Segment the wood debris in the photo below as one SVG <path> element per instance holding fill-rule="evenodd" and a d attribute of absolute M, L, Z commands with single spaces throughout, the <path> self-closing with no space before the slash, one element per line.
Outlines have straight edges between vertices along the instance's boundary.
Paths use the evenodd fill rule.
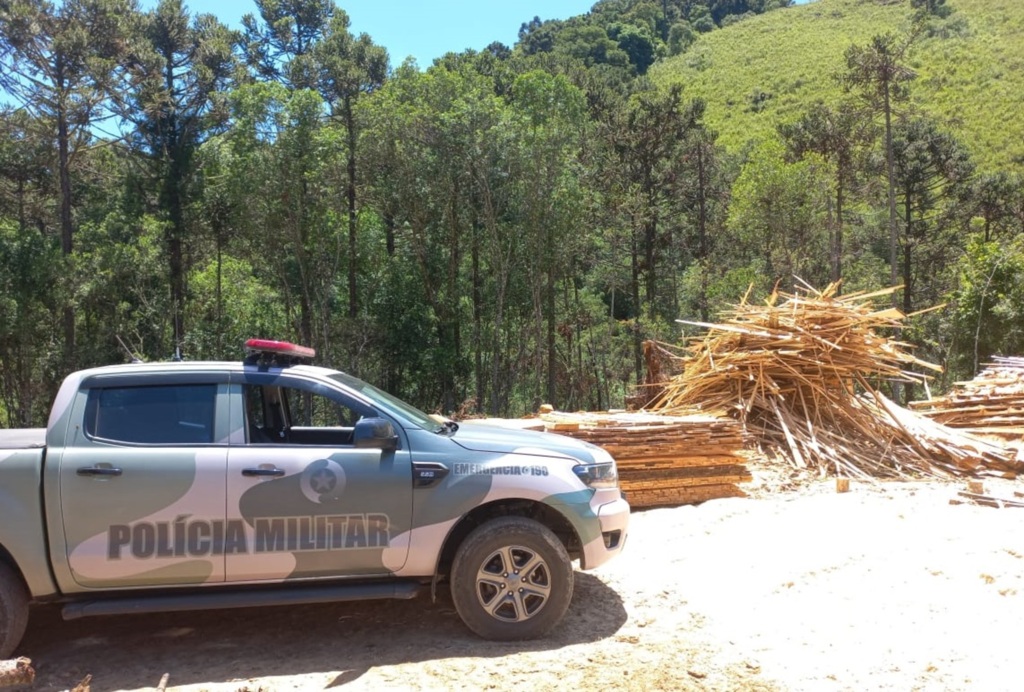
<path fill-rule="evenodd" d="M 596 444 L 607 450 L 616 460 L 621 486 L 633 508 L 680 505 L 727 497 L 745 496 L 737 484 L 750 481 L 751 476 L 745 465 L 747 460 L 746 440 L 742 426 L 738 421 L 722 414 L 696 413 L 680 416 L 670 416 L 630 412 L 594 413 L 573 413 L 554 412 L 539 415 L 547 430 Z"/>
<path fill-rule="evenodd" d="M 31 660 L 24 657 L 10 660 L 0 660 L 0 687 L 26 686 L 34 683 L 35 675 L 35 671 L 31 664 Z"/>
<path fill-rule="evenodd" d="M 642 382 L 638 384 L 634 393 L 626 397 L 626 406 L 631 410 L 638 410 L 643 409 L 663 392 L 664 387 L 674 373 L 675 353 L 658 342 L 648 340 L 643 342 L 642 346 L 644 366 L 644 377 Z"/>
<path fill-rule="evenodd" d="M 911 408 L 941 424 L 982 434 L 996 436 L 1004 439 L 1019 440 L 1024 438 L 1024 357 L 996 357 L 973 380 L 955 383 L 951 392 L 947 395 L 911 404 Z"/>
<path fill-rule="evenodd" d="M 708 331 L 680 355 L 681 373 L 670 381 L 648 410 L 674 415 L 699 409 L 724 410 L 735 416 L 765 444 L 787 450 L 794 465 L 826 474 L 853 478 L 968 475 L 986 471 L 1010 473 L 1024 470 L 1012 453 L 1002 447 L 945 426 L 899 406 L 883 396 L 876 386 L 883 381 L 922 382 L 928 378 L 920 370 L 941 371 L 939 367 L 912 356 L 909 345 L 879 334 L 879 329 L 899 329 L 905 316 L 897 308 L 877 308 L 874 302 L 900 288 L 838 296 L 838 283 L 819 291 L 810 287 L 798 294 L 775 293 L 762 305 L 740 302 L 717 324 L 685 322 Z"/>
<path fill-rule="evenodd" d="M 70 692 L 91 692 L 91 685 L 92 675 L 88 674 L 73 688 L 71 688 Z"/>
<path fill-rule="evenodd" d="M 1014 500 L 964 491 L 959 491 L 958 496 L 965 498 L 975 504 L 1002 509 L 1005 508 L 1024 508 L 1024 503 L 1018 500 Z M 951 500 L 950 504 L 961 504 L 960 501 Z"/>

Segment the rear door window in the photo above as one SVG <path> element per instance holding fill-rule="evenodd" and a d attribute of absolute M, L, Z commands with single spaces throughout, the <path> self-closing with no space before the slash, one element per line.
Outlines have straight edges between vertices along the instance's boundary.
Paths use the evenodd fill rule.
<path fill-rule="evenodd" d="M 141 386 L 98 388 L 90 389 L 85 420 L 85 431 L 88 436 L 116 442 L 135 444 L 153 444 L 174 445 L 209 444 L 214 441 L 214 429 L 216 385 L 212 384 Z"/>

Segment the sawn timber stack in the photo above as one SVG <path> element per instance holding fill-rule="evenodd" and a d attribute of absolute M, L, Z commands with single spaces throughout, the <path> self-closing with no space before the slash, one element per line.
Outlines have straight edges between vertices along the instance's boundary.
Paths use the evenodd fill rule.
<path fill-rule="evenodd" d="M 979 434 L 1015 441 L 1024 439 L 1024 357 L 998 357 L 972 380 L 956 383 L 949 394 L 924 401 L 911 403 L 911 408 L 941 424 Z"/>
<path fill-rule="evenodd" d="M 639 508 L 682 505 L 720 498 L 746 496 L 737 483 L 748 482 L 753 479 L 746 466 L 747 454 L 744 450 L 746 439 L 741 423 L 729 417 L 703 413 L 690 415 L 668 416 L 639 413 L 568 413 L 554 412 L 540 415 L 546 430 L 584 440 L 603 447 L 616 459 L 622 488 L 632 507 Z"/>

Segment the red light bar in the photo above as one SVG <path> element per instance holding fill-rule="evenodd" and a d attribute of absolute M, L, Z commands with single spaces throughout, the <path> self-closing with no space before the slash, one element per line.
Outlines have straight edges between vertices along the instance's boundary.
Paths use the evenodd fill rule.
<path fill-rule="evenodd" d="M 289 342 L 263 339 L 248 339 L 245 344 L 245 349 L 249 354 L 254 352 L 288 356 L 295 358 L 314 359 L 316 354 L 315 350 L 312 348 L 294 344 Z"/>

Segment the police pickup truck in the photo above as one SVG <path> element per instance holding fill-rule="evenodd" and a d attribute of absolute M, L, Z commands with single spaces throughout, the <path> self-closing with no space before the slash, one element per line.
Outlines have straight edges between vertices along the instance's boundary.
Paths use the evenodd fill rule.
<path fill-rule="evenodd" d="M 573 594 L 573 558 L 587 570 L 619 554 L 627 538 L 629 507 L 619 490 L 615 461 L 601 448 L 562 436 L 440 421 L 352 376 L 308 363 L 313 350 L 285 342 L 249 340 L 245 361 L 141 363 L 94 368 L 69 375 L 59 390 L 46 429 L 0 430 L 0 659 L 11 655 L 26 630 L 30 602 L 59 602 L 65 619 L 96 615 L 392 598 L 407 599 L 447 581 L 457 611 L 470 630 L 487 639 L 528 639 L 542 636 L 562 620 Z"/>

